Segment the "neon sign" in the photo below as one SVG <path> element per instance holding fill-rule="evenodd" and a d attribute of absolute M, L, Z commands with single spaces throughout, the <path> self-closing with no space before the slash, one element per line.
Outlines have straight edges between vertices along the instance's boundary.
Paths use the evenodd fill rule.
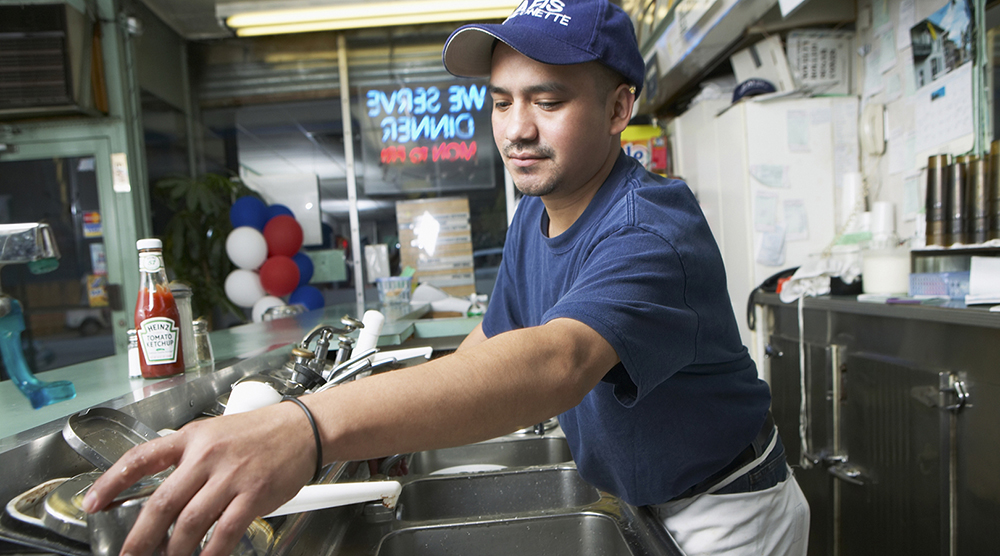
<path fill-rule="evenodd" d="M 362 107 L 363 153 L 366 161 L 365 182 L 366 192 L 377 194 L 405 191 L 492 187 L 495 179 L 492 173 L 494 152 L 489 122 L 490 110 L 489 97 L 485 83 L 470 82 L 450 83 L 390 88 L 368 88 L 359 100 Z"/>
<path fill-rule="evenodd" d="M 366 91 L 367 116 L 373 119 L 381 118 L 378 123 L 382 131 L 381 143 L 408 143 L 424 139 L 435 141 L 442 139 L 472 139 L 475 134 L 476 126 L 472 111 L 481 112 L 485 103 L 486 87 L 474 85 L 450 85 L 448 89 L 446 113 L 442 114 L 441 90 L 436 86 L 411 88 L 406 87 L 389 92 L 377 89 Z"/>

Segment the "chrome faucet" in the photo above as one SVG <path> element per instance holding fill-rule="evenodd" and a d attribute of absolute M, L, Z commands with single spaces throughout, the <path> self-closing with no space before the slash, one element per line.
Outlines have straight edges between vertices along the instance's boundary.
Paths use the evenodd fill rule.
<path fill-rule="evenodd" d="M 51 382 L 42 381 L 35 377 L 25 361 L 21 345 L 21 334 L 26 329 L 22 307 L 16 299 L 0 292 L 0 350 L 5 367 L 15 385 L 29 400 L 34 409 L 76 397 L 75 386 L 66 380 Z M 22 223 L 18 224 L 0 224 L 0 267 L 10 264 L 26 264 L 34 275 L 56 270 L 60 256 L 53 232 L 47 223 Z"/>

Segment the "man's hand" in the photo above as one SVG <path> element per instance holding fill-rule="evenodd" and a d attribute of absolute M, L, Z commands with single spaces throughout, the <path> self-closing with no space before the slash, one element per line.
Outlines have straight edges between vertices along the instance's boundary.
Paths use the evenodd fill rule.
<path fill-rule="evenodd" d="M 176 465 L 176 469 L 148 500 L 123 546 L 122 555 L 147 556 L 161 543 L 171 525 L 177 522 L 166 547 L 166 556 L 186 556 L 193 553 L 210 527 L 217 522 L 210 541 L 202 552 L 203 556 L 226 556 L 231 552 L 254 518 L 270 512 L 295 495 L 312 476 L 315 466 L 315 446 L 310 427 L 301 409 L 289 403 L 282 403 L 253 412 L 193 422 L 175 433 L 133 448 L 95 482 L 83 502 L 84 509 L 92 513 L 105 507 L 118 493 L 143 477 Z"/>

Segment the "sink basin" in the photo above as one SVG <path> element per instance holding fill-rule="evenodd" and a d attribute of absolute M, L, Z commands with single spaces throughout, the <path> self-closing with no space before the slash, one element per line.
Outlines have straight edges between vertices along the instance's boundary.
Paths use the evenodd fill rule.
<path fill-rule="evenodd" d="M 455 467 L 481 464 L 498 465 L 508 467 L 521 467 L 565 463 L 573 460 L 567 443 L 564 437 L 556 436 L 529 436 L 521 438 L 482 442 L 459 447 L 427 451 L 414 454 L 409 466 L 410 473 L 424 475 Z"/>
<path fill-rule="evenodd" d="M 601 499 L 601 492 L 581 479 L 575 468 L 547 468 L 522 471 L 443 476 L 419 479 L 405 485 L 399 498 L 400 518 L 406 521 L 419 521 L 504 515 L 523 515 L 528 513 L 580 507 L 597 502 Z"/>
<path fill-rule="evenodd" d="M 615 521 L 607 516 L 592 514 L 573 514 L 433 527 L 422 527 L 399 530 L 385 537 L 379 545 L 377 556 L 434 556 L 445 554 L 488 556 L 549 556 L 558 555 L 589 556 L 593 555 L 614 556 L 633 554 Z"/>

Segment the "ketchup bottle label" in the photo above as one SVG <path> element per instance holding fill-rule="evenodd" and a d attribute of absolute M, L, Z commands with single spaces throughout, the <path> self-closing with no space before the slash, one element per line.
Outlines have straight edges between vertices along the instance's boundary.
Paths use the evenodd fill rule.
<path fill-rule="evenodd" d="M 151 365 L 170 364 L 176 362 L 179 342 L 179 329 L 172 319 L 163 317 L 154 317 L 143 320 L 138 326 L 137 333 L 142 351 L 147 364 Z"/>
<path fill-rule="evenodd" d="M 140 272 L 154 273 L 158 272 L 162 267 L 161 256 L 156 253 L 142 253 L 140 256 Z"/>

